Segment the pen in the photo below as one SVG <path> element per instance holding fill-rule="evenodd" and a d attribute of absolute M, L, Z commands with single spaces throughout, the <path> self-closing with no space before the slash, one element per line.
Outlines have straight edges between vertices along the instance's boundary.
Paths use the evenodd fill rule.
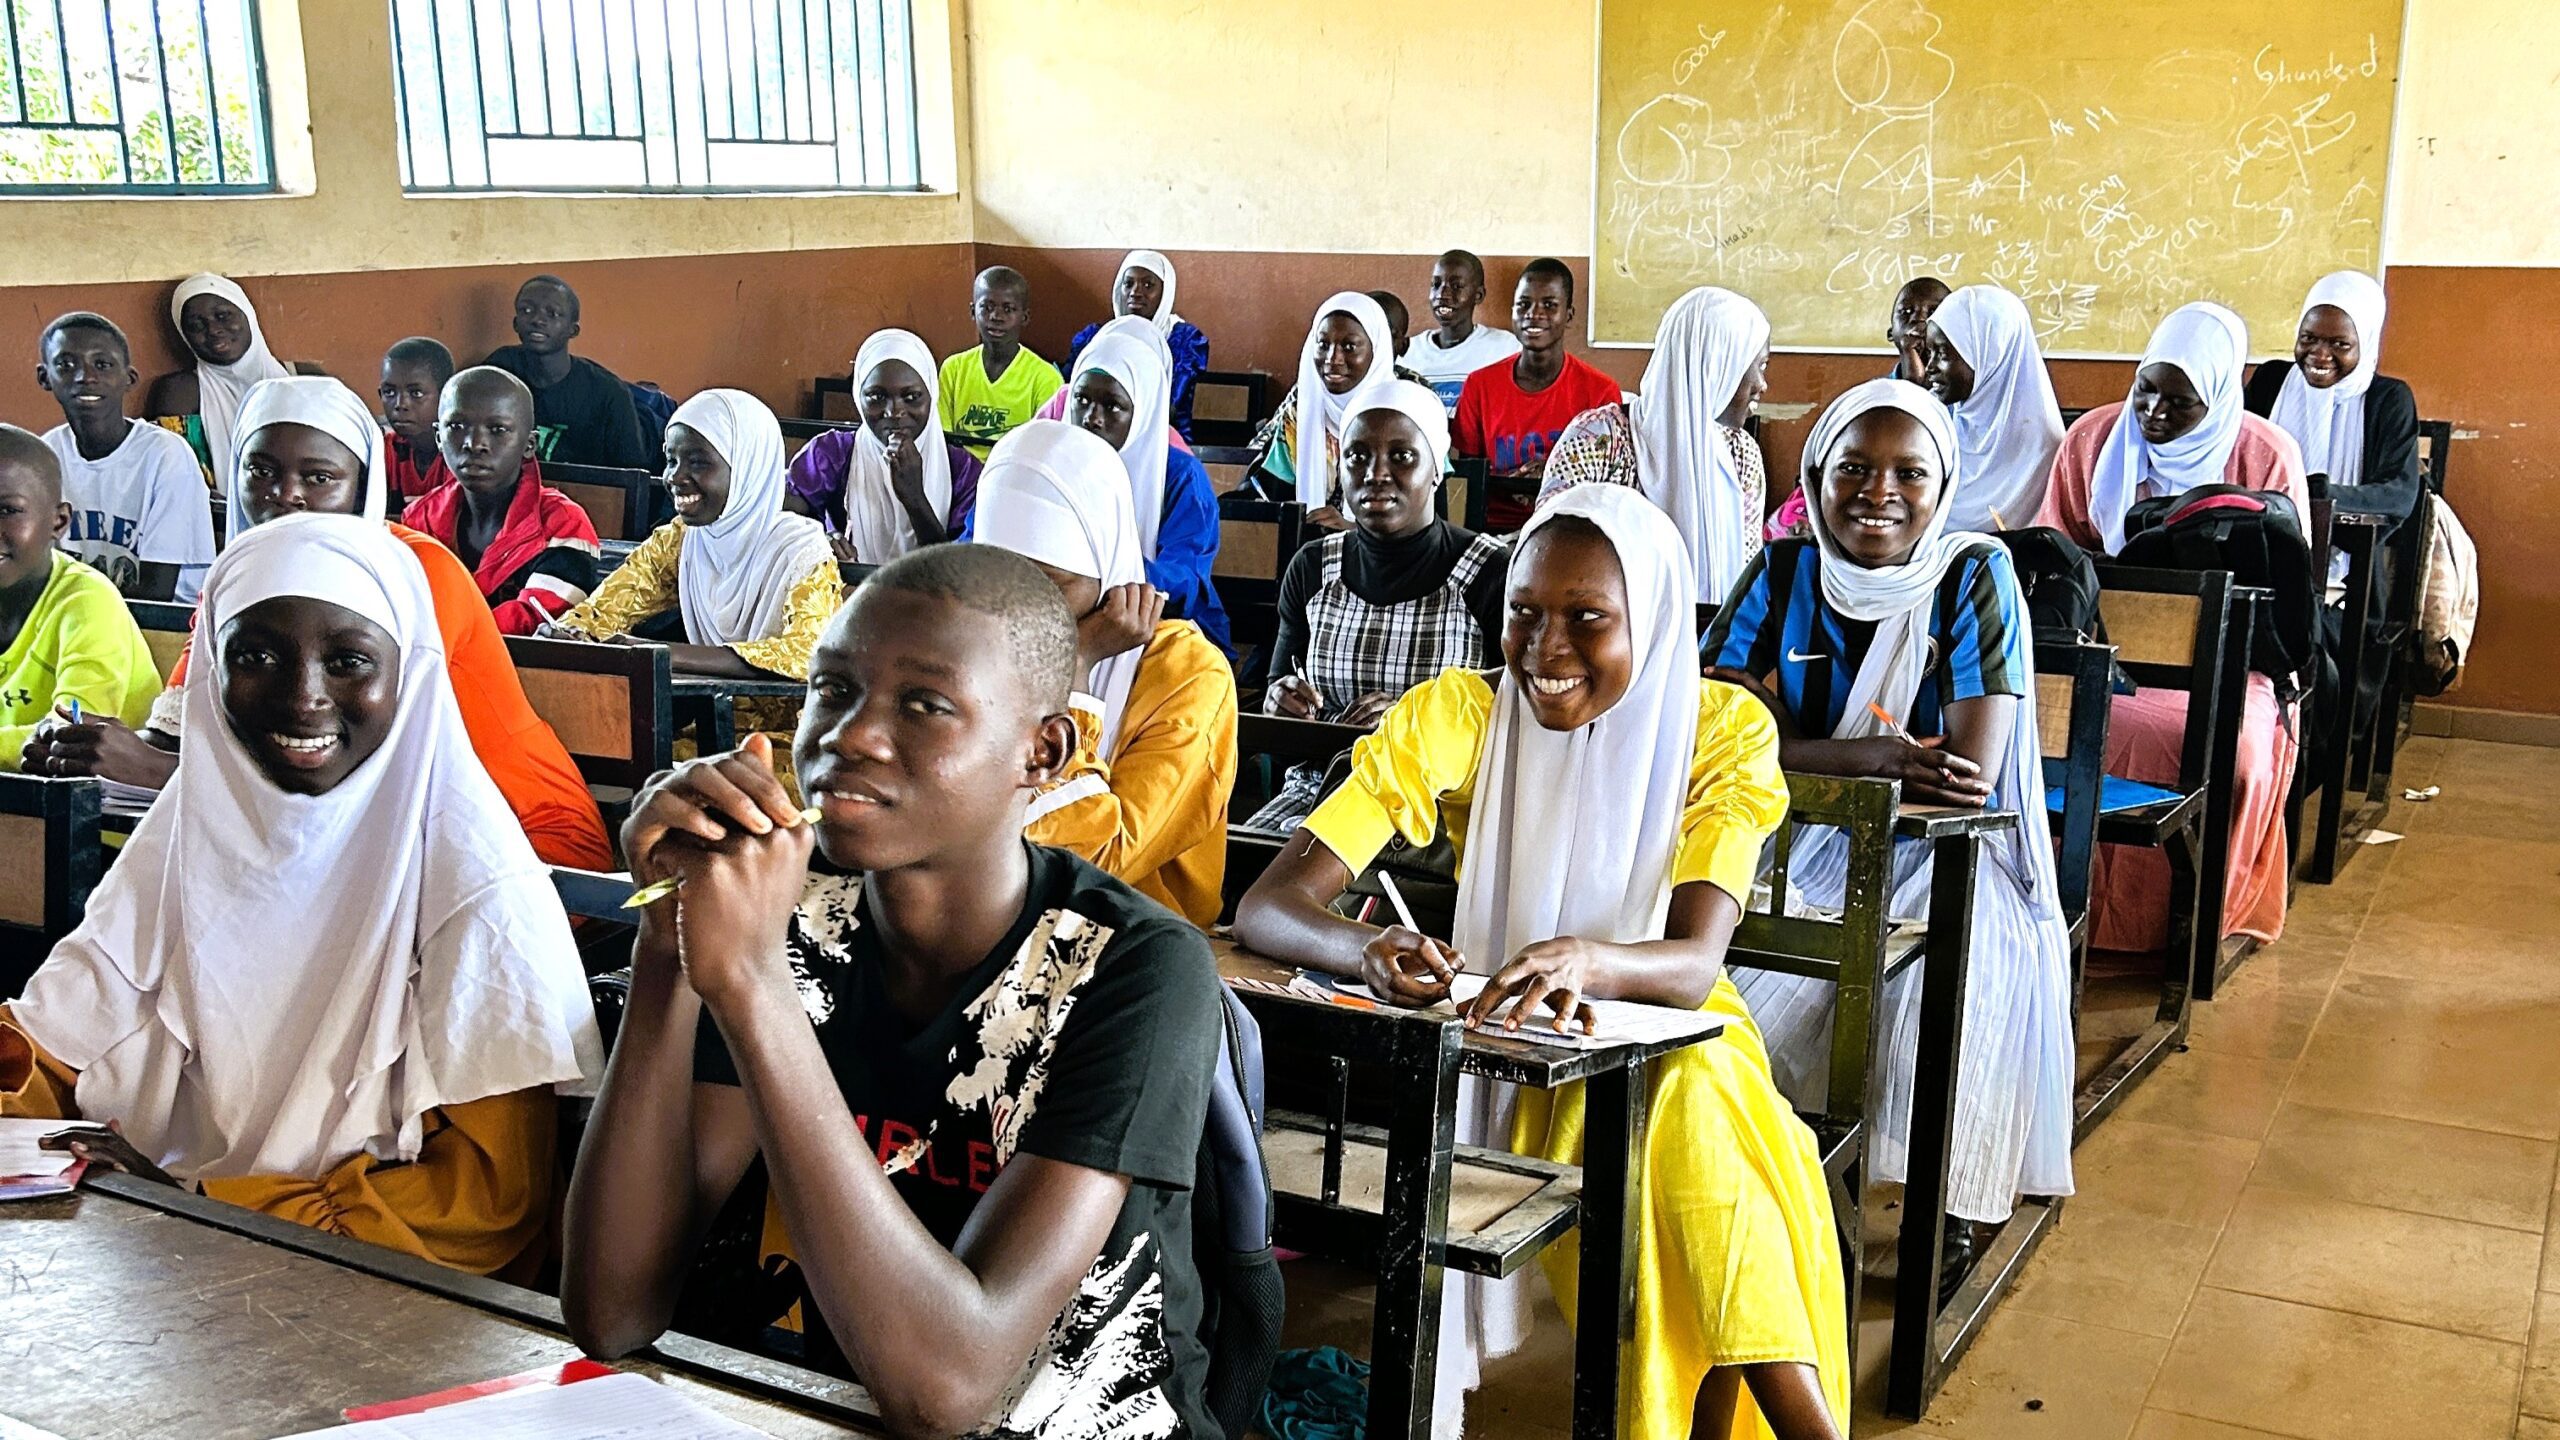
<path fill-rule="evenodd" d="M 669 877 L 636 889 L 619 907 L 625 910 L 642 909 L 677 892 L 682 877 Z M 815 824 L 821 817 L 822 811 L 816 806 L 801 811 L 797 818 L 798 824 Z"/>
<path fill-rule="evenodd" d="M 1870 701 L 1868 705 L 1869 710 L 1895 736 L 1909 743 L 1918 743 L 1905 727 L 1878 703 Z"/>
<path fill-rule="evenodd" d="M 69 723 L 76 725 L 84 723 L 83 709 L 78 698 L 74 696 L 68 698 L 68 717 Z"/>
<path fill-rule="evenodd" d="M 1399 922 L 1404 928 L 1420 933 L 1410 909 L 1391 875 L 1381 871 L 1379 878 L 1386 895 L 1395 910 Z"/>

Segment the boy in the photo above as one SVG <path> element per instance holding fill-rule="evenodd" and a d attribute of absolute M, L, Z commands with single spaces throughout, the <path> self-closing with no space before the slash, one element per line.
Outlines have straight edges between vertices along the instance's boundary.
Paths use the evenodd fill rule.
<path fill-rule="evenodd" d="M 450 482 L 453 476 L 442 467 L 435 430 L 440 395 L 457 368 L 448 348 L 429 337 L 409 337 L 392 344 L 382 360 L 378 393 L 386 439 L 386 463 L 393 486 L 389 495 L 395 509 Z"/>
<path fill-rule="evenodd" d="M 1943 281 L 1930 275 L 1912 279 L 1897 292 L 1890 312 L 1886 339 L 1899 357 L 1890 377 L 1924 385 L 1929 355 L 1928 333 L 1932 316 L 1952 292 Z"/>
<path fill-rule="evenodd" d="M 747 1236 L 743 1265 L 697 1292 L 753 1334 L 794 1306 L 807 1364 L 860 1377 L 896 1433 L 1210 1435 L 1190 1204 L 1221 1025 L 1217 978 L 1201 934 L 1075 857 L 1021 840 L 1027 803 L 1072 753 L 1076 633 L 1056 590 L 1030 562 L 992 547 L 939 545 L 885 564 L 833 619 L 816 651 L 793 761 L 820 818 L 808 825 L 769 769 L 767 741 L 685 764 L 642 794 L 623 835 L 637 881 L 680 876 L 682 891 L 645 911 L 635 948 L 631 997 L 567 1201 L 562 1302 L 572 1334 L 591 1355 L 627 1355 L 665 1331 L 707 1230 Z"/>
<path fill-rule="evenodd" d="M 16 426 L 0 424 L 0 769 L 18 771 L 30 739 L 55 712 L 115 718 L 131 728 L 143 725 L 162 686 L 147 645 L 119 593 L 103 574 L 55 547 L 72 517 L 61 497 L 61 469 L 54 451 L 45 441 Z"/>
<path fill-rule="evenodd" d="M 444 485 L 409 508 L 402 522 L 443 542 L 470 571 L 502 634 L 531 635 L 584 601 L 597 584 L 600 544 L 589 515 L 561 492 L 545 487 L 529 452 L 533 434 L 534 399 L 525 385 L 507 371 L 483 366 L 460 372 L 443 385 L 434 427 L 440 438 L 438 473 L 450 476 Z"/>
<path fill-rule="evenodd" d="M 1456 248 L 1441 255 L 1432 268 L 1427 304 L 1438 325 L 1435 331 L 1416 337 L 1405 352 L 1403 363 L 1440 397 L 1453 418 L 1467 377 L 1476 370 L 1508 361 L 1520 353 L 1520 342 L 1506 330 L 1477 324 L 1476 313 L 1487 293 L 1482 261 L 1470 252 Z"/>
<path fill-rule="evenodd" d="M 1487 459 L 1492 477 L 1534 481 L 1543 475 L 1547 454 L 1565 427 L 1586 410 L 1620 402 L 1623 393 L 1615 380 L 1566 351 L 1566 337 L 1576 315 L 1573 274 L 1561 261 L 1541 257 L 1524 268 L 1515 292 L 1512 318 L 1521 353 L 1508 365 L 1498 364 L 1474 371 L 1464 383 L 1453 426 L 1453 450 L 1460 455 Z M 1528 518 L 1527 498 L 1495 493 L 1487 506 L 1487 527 L 1495 531 L 1515 530 Z"/>
<path fill-rule="evenodd" d="M 650 453 L 628 385 L 598 362 L 569 354 L 569 342 L 581 333 L 579 299 L 564 279 L 540 274 L 522 285 L 516 297 L 512 325 L 520 343 L 493 351 L 484 363 L 502 368 L 522 379 L 535 395 L 537 425 L 536 458 L 583 465 L 656 469 L 660 458 Z"/>
<path fill-rule="evenodd" d="M 1020 343 L 1020 336 L 1031 315 L 1027 280 L 1018 271 L 998 265 L 982 272 L 974 281 L 971 310 L 982 343 L 944 359 L 939 372 L 939 425 L 981 461 L 1001 436 L 1035 415 L 1064 385 L 1058 369 Z"/>
<path fill-rule="evenodd" d="M 111 321 L 90 312 L 74 312 L 54 320 L 40 335 L 38 383 L 56 398 L 65 420 L 43 437 L 59 466 L 60 497 L 72 516 L 61 543 L 130 598 L 194 604 L 215 550 L 209 501 L 193 451 L 182 437 L 159 426 L 133 422 L 123 412 L 124 399 L 137 380 L 125 334 Z"/>
<path fill-rule="evenodd" d="M 1408 307 L 1394 291 L 1374 290 L 1366 293 L 1381 307 L 1394 343 L 1392 360 L 1401 366 L 1410 346 L 1411 317 Z"/>

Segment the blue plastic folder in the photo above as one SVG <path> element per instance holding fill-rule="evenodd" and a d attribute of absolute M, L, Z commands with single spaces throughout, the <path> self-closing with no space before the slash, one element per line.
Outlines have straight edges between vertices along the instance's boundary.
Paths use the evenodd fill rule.
<path fill-rule="evenodd" d="M 2182 792 L 2152 784 L 2111 776 L 2103 777 L 2099 802 L 2100 814 L 2106 814 L 2135 809 L 2178 798 Z M 2058 813 L 2064 809 L 2064 794 L 2062 786 L 2050 786 L 2047 792 L 2047 804 L 2049 812 Z"/>

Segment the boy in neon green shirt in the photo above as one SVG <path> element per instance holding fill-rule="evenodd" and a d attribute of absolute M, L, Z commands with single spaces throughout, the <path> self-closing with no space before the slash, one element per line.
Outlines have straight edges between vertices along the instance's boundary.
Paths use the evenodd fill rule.
<path fill-rule="evenodd" d="M 59 462 L 42 440 L 24 429 L 0 423 L 0 770 L 19 771 L 27 742 L 57 706 L 142 727 L 162 686 L 146 643 L 122 597 L 105 575 L 54 547 L 68 527 L 71 511 L 62 501 Z"/>
<path fill-rule="evenodd" d="M 1020 335 L 1031 314 L 1027 279 L 1010 267 L 996 266 L 981 272 L 973 285 L 972 312 L 982 344 L 947 358 L 940 367 L 938 405 L 941 426 L 952 438 L 983 460 L 998 438 L 1028 420 L 1064 386 L 1057 368 L 1021 344 Z"/>

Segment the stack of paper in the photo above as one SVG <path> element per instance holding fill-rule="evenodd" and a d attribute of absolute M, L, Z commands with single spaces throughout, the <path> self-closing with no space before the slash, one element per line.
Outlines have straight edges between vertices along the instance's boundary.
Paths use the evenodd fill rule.
<path fill-rule="evenodd" d="M 1523 1017 L 1518 1031 L 1488 1026 L 1484 1034 L 1571 1048 L 1589 1048 L 1629 1042 L 1651 1044 L 1695 1038 L 1720 1028 L 1721 1019 L 1701 1012 L 1629 1001 L 1590 1000 L 1596 1031 L 1587 1035 L 1578 1028 L 1560 1033 L 1554 1027 L 1554 1012 L 1542 1006 L 1539 1015 Z M 1289 987 L 1313 998 L 1376 1003 L 1375 993 L 1362 983 L 1301 970 Z M 1460 1013 L 1484 988 L 1489 977 L 1464 973 L 1452 981 L 1450 999 L 1425 1009 L 1422 1013 Z"/>
<path fill-rule="evenodd" d="M 765 1432 L 724 1419 L 663 1385 L 639 1375 L 617 1374 L 574 1384 L 516 1390 L 399 1416 L 308 1432 L 287 1440 L 568 1440 L 768 1440 Z"/>
<path fill-rule="evenodd" d="M 40 1148 L 40 1138 L 72 1127 L 76 1122 L 53 1119 L 0 1118 L 0 1201 L 68 1193 L 76 1187 L 80 1166 L 69 1153 Z"/>
<path fill-rule="evenodd" d="M 101 804 L 103 813 L 128 817 L 138 817 L 144 814 L 156 800 L 161 792 L 155 789 L 130 784 L 102 777 Z"/>

